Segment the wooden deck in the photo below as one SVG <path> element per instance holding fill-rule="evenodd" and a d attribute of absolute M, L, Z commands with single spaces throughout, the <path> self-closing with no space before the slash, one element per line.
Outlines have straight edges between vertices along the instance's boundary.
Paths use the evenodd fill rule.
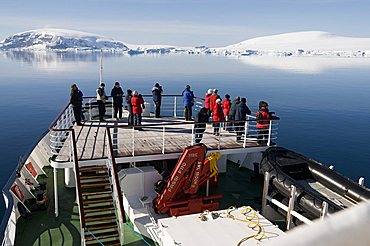
<path fill-rule="evenodd" d="M 176 153 L 181 153 L 184 148 L 191 145 L 194 141 L 194 136 L 192 133 L 192 125 L 180 120 L 176 120 L 156 121 L 152 119 L 148 119 L 143 122 L 142 131 L 130 128 L 110 128 L 112 138 L 114 151 L 116 157 L 125 157 Z M 83 126 L 75 126 L 77 149 L 79 160 L 86 160 L 107 158 L 107 145 L 106 126 L 116 126 L 125 125 L 125 123 L 115 121 L 99 122 L 93 121 L 87 123 Z M 236 134 L 222 129 L 220 136 L 213 135 L 213 128 L 211 124 L 208 124 L 201 143 L 204 143 L 209 150 L 243 148 L 244 141 L 236 141 Z M 246 147 L 258 147 L 256 138 L 247 137 Z M 60 154 L 65 155 L 68 150 L 69 146 L 64 146 Z M 170 123 L 179 123 L 178 125 L 162 126 L 161 122 Z M 165 130 L 163 134 L 163 127 Z"/>

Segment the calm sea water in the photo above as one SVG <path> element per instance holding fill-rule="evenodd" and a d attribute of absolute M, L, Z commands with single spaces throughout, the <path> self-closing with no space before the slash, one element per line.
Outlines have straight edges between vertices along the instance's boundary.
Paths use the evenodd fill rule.
<path fill-rule="evenodd" d="M 203 96 L 208 88 L 218 88 L 222 95 L 227 93 L 234 97 L 239 96 L 248 97 L 248 103 L 252 110 L 257 110 L 258 101 L 262 99 L 269 102 L 271 110 L 281 117 L 278 139 L 278 144 L 296 151 L 327 164 L 334 165 L 337 170 L 349 177 L 356 180 L 361 176 L 365 177 L 365 184 L 370 187 L 370 153 L 369 148 L 370 130 L 370 59 L 330 58 L 285 58 L 273 57 L 232 58 L 224 57 L 176 55 L 148 56 L 106 56 L 104 60 L 104 80 L 109 91 L 115 80 L 120 81 L 124 89 L 133 89 L 145 94 L 149 94 L 154 83 L 159 80 L 167 94 L 180 93 L 186 84 L 190 84 L 196 96 Z M 0 171 L 0 188 L 4 185 L 17 164 L 19 158 L 46 129 L 69 99 L 70 85 L 76 82 L 85 95 L 94 95 L 99 79 L 99 56 L 92 54 L 0 53 L 0 113 L 1 117 L 0 154 L 1 158 Z M 2 205 L 0 216 L 4 212 Z"/>

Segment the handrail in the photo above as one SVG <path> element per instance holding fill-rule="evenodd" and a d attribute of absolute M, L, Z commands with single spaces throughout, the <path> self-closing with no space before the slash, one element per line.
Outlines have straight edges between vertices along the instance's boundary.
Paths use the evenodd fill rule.
<path fill-rule="evenodd" d="M 78 195 L 78 199 L 79 209 L 80 216 L 81 228 L 85 228 L 85 220 L 83 207 L 82 200 L 82 193 L 80 187 L 81 185 L 79 171 L 78 157 L 77 150 L 75 133 L 74 129 L 70 129 L 72 136 L 73 156 L 75 170 L 76 186 L 76 187 Z M 82 234 L 81 237 L 83 236 Z"/>
<path fill-rule="evenodd" d="M 53 120 L 48 129 L 51 130 L 53 130 L 53 128 L 56 124 L 59 119 L 68 108 L 70 104 L 70 102 L 68 102 L 66 106 L 61 110 L 54 120 Z"/>
<path fill-rule="evenodd" d="M 110 156 L 111 166 L 112 170 L 111 174 L 114 181 L 113 186 L 117 194 L 118 198 L 118 207 L 119 205 L 118 214 L 120 223 L 119 224 L 121 231 L 120 229 L 120 234 L 124 233 L 123 227 L 122 229 L 124 223 L 126 223 L 125 210 L 124 211 L 123 201 L 123 197 L 119 184 L 118 173 L 116 167 L 116 162 L 114 157 L 113 144 L 109 128 L 107 128 L 106 131 Z M 121 234 L 122 238 L 123 240 L 123 234 L 122 236 Z M 109 155 L 108 158 L 109 160 Z"/>

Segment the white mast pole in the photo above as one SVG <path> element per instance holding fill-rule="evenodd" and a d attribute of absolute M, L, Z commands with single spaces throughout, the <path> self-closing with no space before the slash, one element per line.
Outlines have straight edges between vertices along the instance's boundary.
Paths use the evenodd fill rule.
<path fill-rule="evenodd" d="M 99 86 L 102 82 L 102 77 L 103 65 L 103 61 L 102 57 L 103 49 L 100 49 L 100 77 Z"/>

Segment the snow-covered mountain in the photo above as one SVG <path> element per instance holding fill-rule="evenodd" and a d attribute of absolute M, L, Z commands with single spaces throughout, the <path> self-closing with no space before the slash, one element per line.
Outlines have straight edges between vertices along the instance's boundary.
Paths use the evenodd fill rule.
<path fill-rule="evenodd" d="M 103 49 L 106 50 L 116 50 L 125 51 L 129 49 L 124 43 L 112 39 L 89 33 L 75 31 L 62 29 L 38 29 L 15 34 L 8 37 L 0 43 L 0 49 L 7 50 L 42 50 L 65 51 L 71 50 L 75 51 L 77 50 L 90 51 Z"/>
<path fill-rule="evenodd" d="M 305 32 L 298 32 L 275 35 L 260 37 L 246 40 L 242 42 L 224 47 L 213 49 L 213 53 L 218 53 L 240 55 L 273 55 L 282 56 L 301 55 L 299 56 L 310 55 L 347 56 L 370 56 L 370 38 L 366 38 L 346 37 L 334 35 L 326 32 L 314 31 L 309 31 Z"/>
<path fill-rule="evenodd" d="M 94 34 L 62 29 L 38 29 L 20 33 L 7 37 L 4 41 L 0 42 L 0 50 L 27 51 L 95 51 L 102 49 L 109 51 L 119 52 L 130 55 L 148 54 L 183 53 L 196 55 L 203 54 L 246 56 L 260 56 L 264 55 L 275 56 L 329 56 L 352 57 L 370 57 L 370 38 L 361 38 L 337 36 L 326 32 L 314 31 L 289 33 L 262 37 L 254 38 L 235 44 L 219 48 L 208 48 L 207 46 L 187 47 L 180 47 L 168 45 L 138 45 L 126 44 L 122 42 Z"/>

